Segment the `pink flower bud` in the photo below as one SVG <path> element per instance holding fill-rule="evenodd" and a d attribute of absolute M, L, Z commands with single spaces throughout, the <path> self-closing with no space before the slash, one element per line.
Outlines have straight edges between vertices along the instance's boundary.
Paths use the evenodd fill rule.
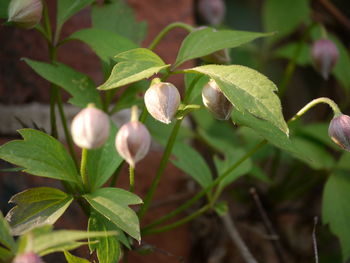
<path fill-rule="evenodd" d="M 8 21 L 13 23 L 18 26 L 26 29 L 30 29 L 35 27 L 40 21 L 42 16 L 43 5 L 41 0 L 11 0 L 8 11 Z"/>
<path fill-rule="evenodd" d="M 161 82 L 159 83 L 151 84 L 150 88 L 145 92 L 144 99 L 145 105 L 148 111 L 152 116 L 154 118 L 163 123 L 169 124 L 175 115 L 178 109 L 181 100 L 180 95 L 177 89 L 173 84 L 165 82 Z"/>
<path fill-rule="evenodd" d="M 36 254 L 32 252 L 27 252 L 16 256 L 12 262 L 13 263 L 44 263 L 40 257 Z"/>
<path fill-rule="evenodd" d="M 96 108 L 89 106 L 78 113 L 74 118 L 72 122 L 71 127 L 72 137 L 75 144 L 82 148 L 91 149 L 95 149 L 101 147 L 106 141 L 108 139 L 110 126 L 109 119 L 108 115 L 102 111 Z"/>
<path fill-rule="evenodd" d="M 328 79 L 330 73 L 337 62 L 339 57 L 339 53 L 337 48 L 336 46 L 331 40 L 327 39 L 319 39 L 313 43 L 311 51 L 312 58 L 314 62 L 316 69 L 320 72 L 324 79 Z"/>
<path fill-rule="evenodd" d="M 331 122 L 328 131 L 329 135 L 334 142 L 342 148 L 347 151 L 350 151 L 350 117 L 346 115 L 339 115 L 341 116 L 334 117 Z"/>
<path fill-rule="evenodd" d="M 223 120 L 227 120 L 230 118 L 232 110 L 233 107 L 231 103 L 225 96 L 220 89 L 215 81 L 216 80 L 211 79 L 203 88 L 202 93 L 202 97 L 203 103 L 212 114 L 213 114 L 216 119 Z"/>
<path fill-rule="evenodd" d="M 199 14 L 201 19 L 208 24 L 214 26 L 219 25 L 223 20 L 225 16 L 226 9 L 225 4 L 223 0 L 199 0 L 198 5 L 198 12 Z"/>
<path fill-rule="evenodd" d="M 149 150 L 151 142 L 151 137 L 147 129 L 141 122 L 137 121 L 132 121 L 123 125 L 119 130 L 116 137 L 116 148 L 119 154 L 128 162 L 130 166 L 135 167 L 135 164 L 146 156 Z"/>

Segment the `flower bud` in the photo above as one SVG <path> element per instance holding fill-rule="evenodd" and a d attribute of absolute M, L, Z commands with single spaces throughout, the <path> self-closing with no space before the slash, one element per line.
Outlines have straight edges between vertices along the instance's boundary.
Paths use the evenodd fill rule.
<path fill-rule="evenodd" d="M 20 254 L 16 256 L 12 262 L 13 263 L 44 263 L 40 257 L 36 254 L 32 252 L 25 252 L 27 253 Z"/>
<path fill-rule="evenodd" d="M 228 120 L 230 117 L 232 110 L 233 107 L 231 103 L 225 96 L 220 89 L 215 81 L 216 80 L 211 79 L 203 88 L 202 93 L 202 97 L 203 103 L 207 108 L 214 116 L 216 119 L 223 120 Z"/>
<path fill-rule="evenodd" d="M 350 117 L 346 115 L 339 115 L 341 116 L 334 117 L 331 122 L 328 131 L 328 133 L 332 140 L 338 145 L 342 148 L 347 151 L 350 151 Z"/>
<path fill-rule="evenodd" d="M 313 43 L 311 50 L 312 59 L 313 59 L 316 69 L 320 72 L 324 79 L 328 79 L 330 73 L 337 62 L 339 57 L 339 53 L 337 48 L 336 46 L 331 40 L 327 39 L 319 39 Z"/>
<path fill-rule="evenodd" d="M 175 115 L 180 104 L 181 99 L 179 93 L 177 89 L 173 84 L 165 82 L 161 82 L 157 83 L 151 84 L 150 88 L 145 92 L 144 99 L 145 105 L 148 111 L 152 116 L 154 118 L 163 123 L 169 124 Z"/>
<path fill-rule="evenodd" d="M 23 28 L 28 29 L 34 28 L 40 21 L 42 16 L 43 5 L 41 0 L 11 0 L 8 11 L 8 22 L 12 22 L 16 25 Z"/>
<path fill-rule="evenodd" d="M 135 164 L 146 156 L 149 150 L 151 142 L 151 137 L 147 129 L 141 122 L 137 121 L 130 121 L 122 126 L 119 130 L 117 134 L 115 144 L 116 142 L 116 148 L 119 154 L 128 162 L 130 166 L 135 167 Z"/>
<path fill-rule="evenodd" d="M 109 122 L 109 118 L 107 114 L 100 110 L 90 105 L 88 107 L 80 111 L 74 118 L 72 122 L 71 127 L 72 137 L 75 144 L 82 148 L 91 149 L 95 149 L 101 147 L 106 141 L 108 139 L 110 126 Z"/>
<path fill-rule="evenodd" d="M 199 0 L 198 5 L 198 13 L 201 19 L 206 23 L 212 26 L 216 26 L 222 23 L 223 20 L 225 16 L 226 9 L 225 4 L 223 0 Z"/>
<path fill-rule="evenodd" d="M 208 63 L 219 64 L 229 64 L 231 61 L 231 57 L 230 59 L 229 53 L 227 48 L 220 50 L 206 56 L 200 58 L 204 61 Z"/>

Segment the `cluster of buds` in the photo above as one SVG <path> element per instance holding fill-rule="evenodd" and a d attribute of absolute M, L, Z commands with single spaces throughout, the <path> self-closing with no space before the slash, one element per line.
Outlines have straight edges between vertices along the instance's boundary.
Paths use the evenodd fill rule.
<path fill-rule="evenodd" d="M 198 13 L 201 19 L 204 22 L 212 26 L 216 26 L 222 23 L 223 20 L 225 16 L 226 10 L 225 4 L 223 0 L 199 0 L 198 5 Z"/>
<path fill-rule="evenodd" d="M 330 137 L 336 144 L 342 148 L 347 151 L 350 151 L 350 117 L 346 115 L 342 114 L 341 115 L 335 116 L 330 123 L 328 132 Z"/>
<path fill-rule="evenodd" d="M 20 27 L 25 29 L 29 29 L 33 28 L 40 22 L 42 15 L 43 5 L 41 0 L 11 0 L 8 11 L 8 22 L 11 22 L 16 25 Z"/>
<path fill-rule="evenodd" d="M 17 255 L 12 262 L 13 263 L 44 263 L 40 257 L 36 254 L 32 252 L 25 252 L 25 253 Z"/>
<path fill-rule="evenodd" d="M 315 65 L 316 69 L 320 72 L 324 79 L 328 79 L 329 75 L 336 64 L 338 60 L 339 56 L 339 54 L 338 50 L 336 46 L 331 40 L 327 39 L 319 39 L 313 43 L 311 50 L 311 55 Z"/>

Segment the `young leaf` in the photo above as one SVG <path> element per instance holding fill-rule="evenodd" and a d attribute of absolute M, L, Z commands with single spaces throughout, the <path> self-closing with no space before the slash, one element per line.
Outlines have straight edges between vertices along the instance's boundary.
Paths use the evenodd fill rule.
<path fill-rule="evenodd" d="M 57 28 L 61 28 L 66 21 L 75 14 L 87 6 L 91 4 L 95 0 L 75 0 L 73 1 L 69 0 L 60 0 L 58 1 L 57 14 Z"/>
<path fill-rule="evenodd" d="M 146 35 L 147 29 L 147 22 L 138 22 L 135 20 L 134 13 L 133 9 L 128 6 L 128 4 L 123 1 L 117 0 L 111 1 L 105 1 L 103 5 L 93 5 L 92 10 L 92 24 L 94 28 L 98 28 L 105 29 L 118 34 L 131 40 L 136 43 L 140 44 L 144 39 Z"/>
<path fill-rule="evenodd" d="M 76 106 L 81 107 L 86 107 L 90 103 L 94 103 L 97 107 L 101 108 L 101 99 L 99 94 L 95 87 L 94 82 L 87 76 L 63 64 L 58 63 L 56 64 L 50 64 L 43 62 L 36 61 L 28 59 L 23 60 L 38 74 L 45 79 L 66 90 L 73 97 L 68 101 Z"/>
<path fill-rule="evenodd" d="M 350 257 L 350 209 L 348 204 L 348 200 L 350 200 L 350 182 L 349 178 L 348 173 L 338 171 L 331 175 L 326 183 L 323 195 L 322 216 L 324 224 L 329 224 L 332 232 L 337 235 L 340 240 L 343 256 L 343 261 L 341 262 L 346 262 Z"/>
<path fill-rule="evenodd" d="M 68 263 L 88 263 L 91 262 L 83 258 L 78 257 L 73 255 L 67 251 L 64 251 L 64 254 L 66 259 Z M 102 263 L 101 261 L 100 263 Z"/>
<path fill-rule="evenodd" d="M 117 130 L 116 126 L 111 122 L 110 129 L 110 134 L 108 139 L 102 148 L 97 149 L 93 150 L 89 150 L 88 156 L 87 167 L 87 173 L 89 177 L 89 181 L 92 188 L 92 190 L 96 189 L 102 186 L 113 174 L 116 169 L 120 164 L 123 160 L 117 152 L 115 146 L 115 138 Z"/>
<path fill-rule="evenodd" d="M 118 54 L 115 58 L 119 63 L 114 66 L 111 75 L 105 83 L 97 88 L 101 90 L 106 90 L 115 88 L 123 86 L 143 79 L 148 78 L 162 70 L 169 67 L 169 65 L 166 65 L 160 57 L 151 51 L 147 49 L 143 48 L 140 48 L 131 50 Z"/>
<path fill-rule="evenodd" d="M 222 65 L 207 65 L 185 70 L 191 72 L 196 72 L 208 75 L 216 81 L 222 91 L 234 106 L 238 110 L 242 112 L 247 111 L 259 118 L 266 120 L 287 134 L 288 134 L 288 127 L 283 117 L 280 100 L 276 94 L 277 88 L 275 84 L 262 74 L 252 69 L 243 66 L 233 65 L 228 66 Z"/>
<path fill-rule="evenodd" d="M 2 213 L 0 210 L 0 244 L 1 244 L 9 249 L 9 250 L 14 251 L 16 250 L 16 244 L 11 234 L 11 230 L 9 225 L 5 218 L 4 218 Z M 6 251 L 3 252 L 6 253 Z"/>
<path fill-rule="evenodd" d="M 197 30 L 192 32 L 186 37 L 182 43 L 175 62 L 174 67 L 177 67 L 186 61 L 196 58 L 202 57 L 225 48 L 233 48 L 252 41 L 258 38 L 263 37 L 271 36 L 271 33 L 261 33 L 241 31 L 229 30 L 223 30 L 215 31 L 211 28 L 203 28 L 205 29 Z"/>
<path fill-rule="evenodd" d="M 213 180 L 210 170 L 208 166 L 203 158 L 196 150 L 184 143 L 177 142 L 175 145 L 173 152 L 176 158 L 172 160 L 173 164 L 185 172 L 189 175 L 198 183 L 204 188 L 208 186 Z"/>
<path fill-rule="evenodd" d="M 99 56 L 102 61 L 109 63 L 112 58 L 117 54 L 132 49 L 139 47 L 135 43 L 124 37 L 116 34 L 110 31 L 105 30 L 97 28 L 89 28 L 87 29 L 83 29 L 75 32 L 69 36 L 68 40 L 79 40 L 85 43 Z"/>
<path fill-rule="evenodd" d="M 0 158 L 21 167 L 25 168 L 25 172 L 34 175 L 72 182 L 79 184 L 82 184 L 73 160 L 61 143 L 47 134 L 37 130 L 29 129 L 21 129 L 19 132 L 23 138 L 23 140 L 16 140 L 8 142 L 0 147 Z"/>
<path fill-rule="evenodd" d="M 17 205 L 10 210 L 6 217 L 10 223 L 13 235 L 19 235 L 32 229 L 41 226 L 49 224 L 51 225 L 55 223 L 59 217 L 63 214 L 73 200 L 73 198 L 65 193 L 58 189 L 47 187 L 39 187 L 26 190 L 13 196 L 9 202 Z"/>
<path fill-rule="evenodd" d="M 121 229 L 140 242 L 140 230 L 139 221 L 135 211 L 128 207 L 130 205 L 142 204 L 142 200 L 137 196 L 129 192 L 122 189 L 114 188 L 101 188 L 90 194 L 84 195 L 84 198 L 89 202 L 92 207 L 102 215 L 115 224 Z"/>

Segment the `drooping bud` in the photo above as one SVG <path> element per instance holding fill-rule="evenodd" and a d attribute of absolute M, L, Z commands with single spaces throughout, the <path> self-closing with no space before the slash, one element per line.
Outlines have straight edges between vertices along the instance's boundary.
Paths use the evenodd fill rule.
<path fill-rule="evenodd" d="M 336 46 L 331 40 L 327 39 L 319 39 L 313 43 L 311 50 L 311 53 L 316 69 L 320 72 L 324 79 L 328 79 L 330 73 L 337 62 L 339 57 L 339 53 L 337 48 Z"/>
<path fill-rule="evenodd" d="M 198 13 L 201 19 L 206 23 L 212 26 L 216 26 L 222 23 L 223 20 L 225 16 L 226 8 L 225 4 L 223 0 L 199 0 L 198 5 Z"/>
<path fill-rule="evenodd" d="M 228 120 L 230 117 L 232 110 L 233 107 L 231 103 L 225 96 L 220 89 L 215 81 L 216 80 L 211 79 L 203 88 L 202 93 L 202 97 L 203 103 L 209 111 L 213 114 L 216 119 L 223 120 Z"/>
<path fill-rule="evenodd" d="M 144 99 L 145 105 L 148 111 L 152 116 L 154 118 L 163 123 L 169 124 L 175 115 L 177 111 L 181 101 L 180 95 L 177 89 L 173 84 L 165 82 L 155 83 L 151 84 L 150 88 L 145 92 Z"/>
<path fill-rule="evenodd" d="M 141 122 L 137 121 L 130 121 L 122 126 L 119 130 L 117 134 L 115 144 L 116 142 L 116 148 L 119 154 L 128 162 L 130 166 L 135 167 L 135 164 L 146 156 L 149 150 L 151 142 L 151 137 L 147 129 Z"/>
<path fill-rule="evenodd" d="M 108 139 L 110 126 L 109 119 L 108 115 L 101 110 L 97 109 L 93 105 L 89 105 L 89 106 L 78 113 L 74 118 L 72 122 L 71 127 L 72 137 L 75 144 L 82 148 L 91 149 L 95 149 L 101 147 L 106 141 Z"/>
<path fill-rule="evenodd" d="M 16 256 L 12 262 L 13 263 L 44 263 L 40 257 L 36 254 L 32 252 L 25 252 L 27 253 L 20 254 Z"/>
<path fill-rule="evenodd" d="M 328 133 L 331 139 L 338 145 L 342 148 L 347 151 L 350 151 L 350 117 L 347 115 L 340 115 L 333 118 L 329 126 Z"/>
<path fill-rule="evenodd" d="M 42 16 L 43 5 L 41 0 L 11 0 L 8 11 L 8 22 L 11 22 L 18 26 L 26 29 L 30 29 L 35 27 L 40 21 Z"/>

